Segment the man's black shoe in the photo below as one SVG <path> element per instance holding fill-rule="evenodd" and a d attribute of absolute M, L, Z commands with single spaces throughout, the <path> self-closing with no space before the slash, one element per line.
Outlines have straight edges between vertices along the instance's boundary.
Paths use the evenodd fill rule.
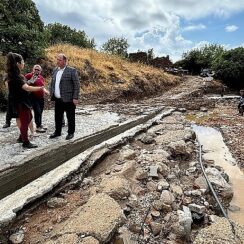
<path fill-rule="evenodd" d="M 51 139 L 61 136 L 61 134 L 58 134 L 54 132 L 54 133 L 49 136 L 50 140 Z"/>
<path fill-rule="evenodd" d="M 66 136 L 66 140 L 69 140 L 73 138 L 74 136 L 74 134 L 69 134 Z"/>
<path fill-rule="evenodd" d="M 6 128 L 10 127 L 10 123 L 5 123 L 2 128 Z"/>
<path fill-rule="evenodd" d="M 23 148 L 31 149 L 32 148 L 37 148 L 38 146 L 37 145 L 30 142 L 24 142 L 22 146 L 23 146 Z"/>

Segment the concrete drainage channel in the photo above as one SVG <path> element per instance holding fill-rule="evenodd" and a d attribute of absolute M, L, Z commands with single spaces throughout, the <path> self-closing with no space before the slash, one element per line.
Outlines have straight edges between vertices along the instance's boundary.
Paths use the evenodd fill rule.
<path fill-rule="evenodd" d="M 85 138 L 78 139 L 69 144 L 61 145 L 61 146 L 49 149 L 45 149 L 38 155 L 33 156 L 24 162 L 18 167 L 10 170 L 1 176 L 0 181 L 0 187 L 1 191 L 0 196 L 1 200 L 0 201 L 0 227 L 3 227 L 7 225 L 16 217 L 16 213 L 22 209 L 23 207 L 41 197 L 45 194 L 49 192 L 63 180 L 76 171 L 82 166 L 84 161 L 90 157 L 95 152 L 104 148 L 113 147 L 121 144 L 138 133 L 147 129 L 160 119 L 171 114 L 176 109 L 170 109 L 164 112 L 161 109 L 132 121 L 126 122 L 120 125 L 95 134 Z M 93 165 L 89 165 L 91 168 Z"/>

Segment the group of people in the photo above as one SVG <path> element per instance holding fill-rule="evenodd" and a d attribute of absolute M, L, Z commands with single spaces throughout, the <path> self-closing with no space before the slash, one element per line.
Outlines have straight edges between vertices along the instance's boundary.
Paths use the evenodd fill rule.
<path fill-rule="evenodd" d="M 51 95 L 51 100 L 55 102 L 55 129 L 54 133 L 50 135 L 50 139 L 61 136 L 62 127 L 64 122 L 64 112 L 65 110 L 68 122 L 68 133 L 66 137 L 66 141 L 74 137 L 75 127 L 75 108 L 78 103 L 80 88 L 80 83 L 76 69 L 67 65 L 67 58 L 63 53 L 57 54 L 57 67 L 54 69 L 49 87 L 49 92 L 44 86 L 44 80 L 41 74 L 42 70 L 41 66 L 37 64 L 34 66 L 32 72 L 25 75 L 21 74 L 25 64 L 23 57 L 19 54 L 10 52 L 7 56 L 6 71 L 7 75 L 5 81 L 8 88 L 8 107 L 6 117 L 6 122 L 3 128 L 9 127 L 12 118 L 16 118 L 16 122 L 20 132 L 17 142 L 21 142 L 24 148 L 36 148 L 37 145 L 30 142 L 28 132 L 29 127 L 33 133 L 34 129 L 32 111 L 34 111 L 34 118 L 36 126 L 36 131 L 41 133 L 46 131 L 42 124 L 42 115 L 44 107 L 44 94 Z"/>

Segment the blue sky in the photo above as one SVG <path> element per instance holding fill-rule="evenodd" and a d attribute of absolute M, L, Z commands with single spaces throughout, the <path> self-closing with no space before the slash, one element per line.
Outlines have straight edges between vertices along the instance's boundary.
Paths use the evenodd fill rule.
<path fill-rule="evenodd" d="M 89 38 L 94 38 L 98 48 L 111 37 L 126 37 L 130 46 L 128 51 L 133 52 L 139 50 L 146 51 L 152 47 L 156 56 L 162 56 L 169 55 L 173 62 L 181 58 L 182 53 L 193 48 L 200 47 L 206 44 L 216 43 L 222 45 L 228 49 L 240 46 L 244 46 L 244 31 L 243 27 L 244 19 L 244 0 L 207 0 L 203 1 L 191 0 L 119 0 L 91 0 L 87 1 L 73 0 L 34 0 L 40 15 L 45 24 L 57 22 L 80 30 L 84 30 Z"/>

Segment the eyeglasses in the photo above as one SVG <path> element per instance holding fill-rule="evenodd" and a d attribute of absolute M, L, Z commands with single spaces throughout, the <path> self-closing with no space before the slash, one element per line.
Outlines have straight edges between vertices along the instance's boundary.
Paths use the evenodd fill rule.
<path fill-rule="evenodd" d="M 39 69 L 33 69 L 36 71 L 42 71 Z"/>

